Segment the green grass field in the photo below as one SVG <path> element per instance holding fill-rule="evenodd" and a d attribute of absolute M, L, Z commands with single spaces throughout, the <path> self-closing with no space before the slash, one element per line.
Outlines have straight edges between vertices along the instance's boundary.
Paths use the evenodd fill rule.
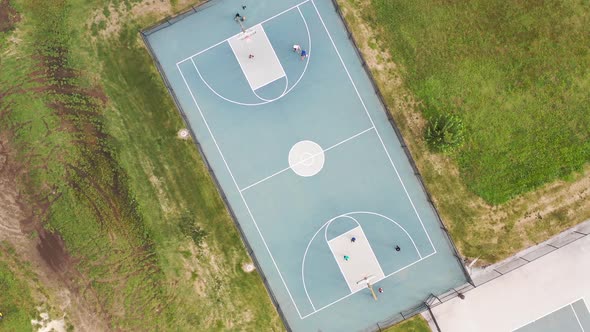
<path fill-rule="evenodd" d="M 4 319 L 0 320 L 0 331 L 32 331 L 31 319 L 37 318 L 38 314 L 36 308 L 36 304 L 31 294 L 31 288 L 34 284 L 36 278 L 31 272 L 29 267 L 24 263 L 18 259 L 14 249 L 7 244 L 0 242 L 0 312 L 2 312 Z"/>
<path fill-rule="evenodd" d="M 139 1 L 87 1 L 63 0 L 33 1 L 18 0 L 9 2 L 24 19 L 2 36 L 1 52 L 0 91 L 0 131 L 17 154 L 13 160 L 23 171 L 15 176 L 20 189 L 27 201 L 34 209 L 37 220 L 61 235 L 71 256 L 75 257 L 73 269 L 80 273 L 72 284 L 85 290 L 82 296 L 113 330 L 167 330 L 190 331 L 196 326 L 203 330 L 283 330 L 282 324 L 257 273 L 243 273 L 241 265 L 250 261 L 234 226 L 192 142 L 176 139 L 176 132 L 184 125 L 140 40 L 138 30 L 175 10 L 163 3 L 144 4 L 149 9 L 137 14 L 129 12 Z"/>
<path fill-rule="evenodd" d="M 383 332 L 432 332 L 426 321 L 420 316 L 416 316 L 401 323 L 387 329 L 383 330 Z"/>
<path fill-rule="evenodd" d="M 429 0 L 405 1 L 373 0 L 374 24 L 383 29 L 382 36 L 394 60 L 403 66 L 405 83 L 423 103 L 423 113 L 427 118 L 442 112 L 456 113 L 462 118 L 468 131 L 466 145 L 452 157 L 460 166 L 461 176 L 471 190 L 491 203 L 498 204 L 559 178 L 567 178 L 572 172 L 581 170 L 584 164 L 590 160 L 590 50 L 590 3 L 586 1 L 449 1 L 433 1 Z"/>
<path fill-rule="evenodd" d="M 340 0 L 341 8 L 384 96 L 387 106 L 401 130 L 434 201 L 460 252 L 468 258 L 480 257 L 480 263 L 492 263 L 507 257 L 533 244 L 538 243 L 590 217 L 590 203 L 585 189 L 590 178 L 589 155 L 588 69 L 589 2 L 551 2 L 544 6 L 531 1 L 502 3 L 477 1 L 468 2 Z M 456 151 L 446 154 L 431 152 L 424 142 L 424 130 L 429 117 L 446 112 L 460 116 L 466 128 L 466 143 Z"/>
<path fill-rule="evenodd" d="M 130 330 L 211 330 L 275 331 L 284 329 L 257 274 L 244 274 L 240 265 L 250 260 L 193 143 L 174 137 L 183 124 L 139 38 L 138 31 L 188 3 L 124 0 L 13 0 L 10 26 L 0 26 L 0 132 L 18 154 L 11 161 L 23 170 L 15 176 L 27 205 L 33 206 L 38 221 L 62 236 L 80 274 L 74 284 L 89 290 L 82 295 L 113 329 Z M 590 158 L 590 51 L 590 4 L 587 0 L 558 2 L 519 1 L 515 2 L 487 1 L 455 2 L 429 1 L 343 0 L 345 8 L 362 9 L 359 16 L 346 17 L 356 29 L 365 21 L 380 37 L 367 41 L 371 49 L 386 48 L 400 68 L 377 74 L 389 105 L 413 96 L 419 101 L 416 106 L 426 118 L 445 111 L 460 115 L 467 128 L 466 144 L 452 155 L 443 157 L 445 167 L 459 165 L 459 177 L 449 168 L 442 171 L 424 158 L 434 158 L 418 143 L 423 137 L 403 121 L 404 108 L 392 111 L 401 126 L 430 189 L 463 254 L 492 262 L 511 254 L 527 243 L 526 237 L 539 242 L 574 221 L 560 210 L 520 230 L 515 230 L 517 217 L 529 213 L 526 203 L 515 207 L 509 200 L 558 178 L 578 178 L 571 173 L 581 169 Z M 3 327 L 24 331 L 35 314 L 29 287 L 18 280 L 15 260 L 8 262 L 0 258 L 0 287 L 6 284 L 20 301 Z M 495 205 L 506 218 L 495 221 L 474 193 Z M 411 321 L 391 331 L 428 331 L 423 322 Z M 384 83 L 401 79 L 406 90 L 388 90 Z"/>

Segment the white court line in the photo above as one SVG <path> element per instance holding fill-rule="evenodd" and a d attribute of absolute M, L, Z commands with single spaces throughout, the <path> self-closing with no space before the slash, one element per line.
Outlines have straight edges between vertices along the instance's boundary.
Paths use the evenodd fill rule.
<path fill-rule="evenodd" d="M 178 64 L 177 63 L 177 67 L 181 74 L 183 80 L 203 121 L 212 139 L 234 184 L 240 195 L 241 199 L 245 206 L 249 215 L 250 216 L 261 239 L 267 251 L 290 298 L 299 316 L 301 317 L 301 314 L 295 302 L 272 254 L 266 242 L 246 201 L 242 193 L 239 188 L 234 176 L 230 169 L 226 160 L 210 128 L 208 123 L 203 114 L 190 87 L 187 82 Z"/>
<path fill-rule="evenodd" d="M 426 259 L 435 254 L 437 253 L 435 252 L 432 253 L 397 270 L 387 275 L 382 278 L 375 281 L 374 284 L 381 281 L 414 265 Z M 313 312 L 301 317 L 301 319 L 304 319 L 314 314 L 335 304 L 359 292 L 360 291 L 364 290 L 364 288 L 356 291 L 345 296 L 326 305 L 318 309 Z"/>
<path fill-rule="evenodd" d="M 209 47 L 190 56 L 176 63 L 177 66 L 181 63 L 186 61 L 205 52 L 226 42 L 230 39 L 231 39 L 241 34 L 242 32 L 233 35 Z M 310 1 L 311 0 L 306 0 L 285 10 L 258 23 L 259 24 L 261 25 L 293 9 L 297 8 L 302 5 Z"/>
<path fill-rule="evenodd" d="M 435 254 L 436 254 L 436 251 L 424 257 L 422 257 L 417 247 L 412 238 L 409 234 L 403 227 L 393 220 L 381 214 L 376 213 L 368 211 L 353 211 L 332 218 L 322 225 L 316 232 L 312 237 L 308 244 L 304 253 L 303 258 L 301 272 L 303 287 L 308 300 L 312 306 L 314 312 L 302 318 L 302 319 L 326 307 L 326 306 L 318 310 L 315 309 L 315 307 L 307 290 L 305 279 L 305 267 L 306 257 L 310 247 L 315 238 L 322 229 L 324 229 L 324 237 L 327 242 L 327 229 L 333 221 L 343 217 L 347 217 L 351 218 L 360 226 L 357 220 L 348 215 L 361 214 L 365 214 L 376 215 L 384 218 L 388 220 L 393 223 L 405 232 L 405 233 L 410 239 L 413 244 L 417 254 L 419 255 L 420 259 L 398 270 L 393 272 L 377 281 L 381 281 L 410 266 Z M 352 294 L 347 295 L 332 303 L 332 304 L 337 302 L 346 298 L 355 293 L 350 293 Z"/>
<path fill-rule="evenodd" d="M 579 325 L 582 330 L 582 332 L 585 332 L 584 328 L 581 323 L 579 319 L 575 309 L 571 303 L 570 306 Z"/>
<path fill-rule="evenodd" d="M 202 76 L 194 61 L 192 57 L 190 59 L 199 76 L 205 85 L 216 95 L 220 98 L 228 102 L 238 105 L 252 107 L 250 106 L 255 106 L 264 105 L 268 103 L 273 102 L 283 97 L 291 92 L 299 83 L 303 77 L 305 75 L 310 62 L 310 56 L 308 55 L 303 71 L 299 77 L 293 85 L 276 98 L 268 100 L 260 97 L 254 91 L 254 95 L 264 101 L 256 103 L 244 103 L 229 99 L 223 96 L 213 89 Z M 308 35 L 309 53 L 313 52 L 312 51 L 312 41 L 310 31 L 307 22 L 300 9 L 298 4 L 297 8 L 300 15 L 306 28 L 307 34 Z M 286 87 L 288 87 L 288 76 L 285 76 L 286 80 Z M 215 45 L 216 46 L 223 44 L 223 41 Z M 308 0 L 300 4 L 300 5 L 304 3 L 310 1 Z M 211 47 L 206 50 L 213 48 Z M 265 20 L 264 22 L 269 21 Z M 230 37 L 229 39 L 234 38 Z M 195 56 L 199 54 L 193 55 Z"/>
<path fill-rule="evenodd" d="M 347 74 L 352 85 L 373 127 L 375 127 L 375 130 L 383 148 L 394 170 L 415 213 L 422 226 L 423 229 L 432 247 L 436 254 L 436 249 L 433 243 L 413 202 L 409 194 L 393 161 L 386 147 L 364 102 L 343 60 L 327 27 L 324 22 L 314 1 L 315 0 L 310 0 L 315 9 L 316 12 L 338 56 L 343 67 Z"/>
<path fill-rule="evenodd" d="M 585 301 L 584 300 L 584 298 L 579 298 L 575 300 L 558 308 L 546 313 L 539 317 L 520 326 L 512 330 L 512 332 L 514 332 L 522 328 L 539 320 L 556 312 L 569 306 L 572 306 L 572 310 L 573 310 L 575 314 L 575 308 L 574 310 L 572 305 L 572 304 L 581 300 Z"/>
<path fill-rule="evenodd" d="M 339 238 L 346 235 L 350 230 L 343 233 L 329 240 L 327 238 L 327 234 L 328 228 L 331 224 L 331 221 L 325 228 L 324 233 L 324 237 L 326 242 L 329 243 L 329 242 Z M 357 225 L 358 226 L 353 229 L 355 229 L 362 226 L 360 224 L 355 218 L 347 215 L 343 215 L 342 218 L 348 218 L 353 220 Z M 331 219 L 333 220 L 337 219 L 335 218 L 336 219 Z"/>
<path fill-rule="evenodd" d="M 297 162 L 290 166 L 280 170 L 258 181 L 247 186 L 239 190 L 242 192 L 255 186 L 265 181 L 286 171 L 305 162 L 318 156 L 326 152 L 363 134 L 375 128 L 371 127 L 366 129 L 361 132 L 354 135 L 327 148 L 319 152 Z"/>

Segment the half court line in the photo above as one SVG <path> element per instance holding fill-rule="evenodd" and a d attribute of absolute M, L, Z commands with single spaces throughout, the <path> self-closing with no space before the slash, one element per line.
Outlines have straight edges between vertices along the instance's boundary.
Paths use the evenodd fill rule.
<path fill-rule="evenodd" d="M 310 0 L 328 36 L 349 79 L 370 121 L 375 130 L 383 148 L 385 153 L 387 156 L 410 203 L 429 241 L 431 246 L 436 254 L 436 249 L 432 241 L 428 232 L 427 232 L 422 220 L 409 194 L 393 161 L 381 136 L 378 131 L 372 118 L 351 76 L 331 35 L 314 1 L 315 0 Z"/>
<path fill-rule="evenodd" d="M 186 58 L 181 60 L 176 63 L 177 66 L 181 63 L 186 61 L 207 51 L 224 43 L 237 36 L 241 34 L 241 32 L 233 35 L 217 43 Z M 285 10 L 266 19 L 258 23 L 256 23 L 261 25 L 271 20 L 292 10 L 310 1 L 311 0 L 306 0 Z"/>
<path fill-rule="evenodd" d="M 287 167 L 276 172 L 254 183 L 249 185 L 242 189 L 240 189 L 240 193 L 255 186 L 265 181 L 286 171 L 290 169 L 295 166 L 302 164 L 309 160 L 314 158 L 326 152 L 359 136 L 375 128 L 374 126 L 373 126 L 344 140 L 337 143 L 325 149 L 322 149 L 322 152 L 319 152 L 299 161 L 291 166 Z"/>

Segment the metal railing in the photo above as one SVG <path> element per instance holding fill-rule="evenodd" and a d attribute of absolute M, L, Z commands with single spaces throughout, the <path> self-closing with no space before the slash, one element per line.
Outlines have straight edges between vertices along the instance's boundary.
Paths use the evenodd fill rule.
<path fill-rule="evenodd" d="M 463 261 L 452 239 L 437 210 L 434 205 L 430 194 L 426 188 L 422 177 L 418 169 L 398 126 L 393 118 L 392 114 L 388 111 L 386 102 L 380 91 L 377 83 L 361 52 L 345 19 L 336 0 L 332 0 L 333 5 L 347 33 L 348 38 L 354 47 L 356 53 L 370 81 L 390 124 L 392 127 L 408 160 L 424 194 L 425 194 L 431 208 L 434 212 L 440 227 L 443 231 L 445 235 L 445 239 L 452 250 L 455 257 L 464 275 L 466 282 L 459 291 L 454 288 L 442 293 L 441 296 L 448 293 L 459 294 L 467 284 L 470 287 L 476 287 L 470 275 L 465 268 Z M 431 294 L 421 303 L 404 311 L 394 314 L 385 320 L 376 323 L 376 325 L 368 328 L 367 331 L 380 331 L 403 321 L 430 309 L 429 301 L 432 296 L 436 296 Z"/>

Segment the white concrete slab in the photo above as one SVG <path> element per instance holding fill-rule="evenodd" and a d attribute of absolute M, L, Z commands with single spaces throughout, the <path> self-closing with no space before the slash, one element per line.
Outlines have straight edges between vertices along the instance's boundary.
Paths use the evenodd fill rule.
<path fill-rule="evenodd" d="M 587 236 L 505 275 L 468 292 L 464 300 L 456 298 L 433 308 L 433 312 L 443 332 L 488 332 L 510 332 L 542 317 L 561 307 L 574 302 L 582 298 L 589 302 L 590 298 L 590 236 Z"/>
<path fill-rule="evenodd" d="M 262 26 L 259 24 L 249 29 L 245 33 L 250 36 L 245 38 L 243 34 L 240 34 L 227 40 L 252 90 L 256 90 L 277 80 L 286 76 L 285 72 Z"/>
<path fill-rule="evenodd" d="M 373 282 L 380 280 L 384 278 L 384 274 L 376 257 L 361 227 L 358 226 L 328 241 L 329 246 L 340 269 L 351 291 L 354 292 L 367 287 L 367 283 L 359 282 L 365 278 L 370 277 Z M 350 257 L 348 261 L 344 259 L 345 255 Z M 352 237 L 356 238 L 356 242 L 351 242 Z"/>

